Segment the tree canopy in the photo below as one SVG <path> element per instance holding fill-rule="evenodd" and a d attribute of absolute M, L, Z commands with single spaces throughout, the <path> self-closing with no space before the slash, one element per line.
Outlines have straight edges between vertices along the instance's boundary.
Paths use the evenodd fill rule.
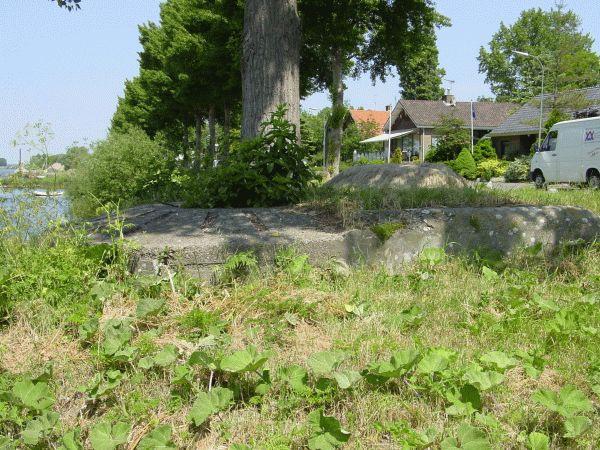
<path fill-rule="evenodd" d="M 50 0 L 52 1 L 56 1 L 57 5 L 60 7 L 66 8 L 70 11 L 78 9 L 80 9 L 80 6 L 81 0 Z"/>
<path fill-rule="evenodd" d="M 140 73 L 135 79 L 126 82 L 124 95 L 113 118 L 113 127 L 119 130 L 131 124 L 140 127 L 151 136 L 167 131 L 171 135 L 179 136 L 179 140 L 186 148 L 190 126 L 196 127 L 196 150 L 200 149 L 201 129 L 206 119 L 211 117 L 211 138 L 217 120 L 227 124 L 232 111 L 238 110 L 241 98 L 240 51 L 242 12 L 240 3 L 236 0 L 169 0 L 161 5 L 160 24 L 150 23 L 140 26 L 140 40 L 142 47 L 140 54 Z M 211 151 L 217 143 L 211 139 Z"/>
<path fill-rule="evenodd" d="M 298 0 L 303 29 L 302 67 L 310 81 L 306 86 L 316 89 L 327 86 L 332 100 L 330 123 L 334 174 L 339 170 L 340 155 L 342 143 L 342 127 L 345 114 L 344 101 L 344 79 L 348 76 L 369 72 L 373 80 L 386 78 L 391 72 L 392 68 L 396 67 L 406 85 L 408 95 L 429 97 L 436 95 L 435 80 L 440 74 L 437 68 L 437 51 L 433 36 L 436 25 L 446 24 L 447 20 L 435 12 L 432 0 L 334 0 L 326 2 L 319 0 Z M 419 75 L 431 69 L 433 63 L 436 71 L 434 75 L 424 76 Z M 420 93 L 418 85 L 424 80 L 427 86 Z M 418 54 L 412 61 L 412 65 L 407 66 L 406 61 Z"/>
<path fill-rule="evenodd" d="M 566 10 L 560 5 L 549 11 L 539 9 L 530 9 L 522 12 L 518 20 L 511 27 L 501 23 L 499 31 L 495 33 L 489 44 L 489 48 L 481 47 L 478 59 L 480 72 L 486 74 L 486 82 L 490 84 L 492 91 L 500 101 L 523 101 L 541 93 L 541 68 L 536 59 L 513 54 L 513 50 L 525 52 L 540 58 L 545 66 L 548 91 L 556 93 L 565 90 L 592 86 L 597 84 L 600 77 L 600 58 L 592 49 L 594 41 L 590 35 L 582 33 L 580 19 L 574 12 Z"/>

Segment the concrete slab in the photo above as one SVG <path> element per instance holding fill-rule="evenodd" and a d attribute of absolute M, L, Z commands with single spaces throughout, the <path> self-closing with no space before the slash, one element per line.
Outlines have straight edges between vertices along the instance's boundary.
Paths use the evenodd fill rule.
<path fill-rule="evenodd" d="M 333 258 L 352 264 L 365 263 L 384 266 L 393 272 L 401 270 L 403 264 L 413 259 L 426 247 L 445 247 L 449 253 L 462 253 L 485 248 L 508 254 L 520 248 L 540 243 L 547 252 L 561 244 L 572 242 L 591 242 L 600 237 L 600 217 L 584 209 L 552 206 L 544 207 L 523 206 L 476 208 L 433 208 L 396 211 L 367 211 L 360 215 L 365 226 L 361 229 L 345 230 L 339 222 L 317 211 L 302 208 L 184 209 L 174 206 L 157 204 L 138 207 L 126 211 L 127 238 L 133 241 L 139 249 L 133 267 L 140 272 L 157 271 L 160 263 L 173 264 L 202 277 L 208 276 L 233 253 L 252 249 L 265 263 L 270 261 L 277 247 L 293 246 L 309 255 L 312 264 L 322 264 Z M 369 229 L 369 225 L 389 221 L 405 223 L 405 227 L 398 231 L 384 243 Z M 97 240 L 106 240 L 101 231 L 106 222 L 97 219 L 94 223 Z"/>

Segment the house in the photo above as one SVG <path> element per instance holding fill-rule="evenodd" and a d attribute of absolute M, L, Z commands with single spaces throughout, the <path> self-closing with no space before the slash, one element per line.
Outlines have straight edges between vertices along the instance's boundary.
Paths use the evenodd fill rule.
<path fill-rule="evenodd" d="M 435 130 L 444 117 L 449 116 L 458 118 L 463 121 L 465 129 L 471 129 L 471 102 L 457 102 L 452 94 L 448 93 L 440 101 L 413 100 L 400 100 L 392 111 L 391 118 L 392 126 L 389 134 L 389 112 L 379 111 L 371 117 L 377 117 L 383 125 L 381 129 L 381 134 L 366 140 L 362 143 L 384 142 L 384 150 L 387 150 L 387 141 L 391 140 L 391 154 L 398 149 L 402 149 L 404 153 L 410 156 L 418 156 L 422 161 L 432 145 L 436 144 L 437 138 Z M 505 121 L 518 106 L 511 103 L 481 102 L 473 102 L 473 125 L 475 142 Z"/>
<path fill-rule="evenodd" d="M 519 155 L 527 155 L 538 138 L 539 130 L 540 104 L 541 96 L 538 96 L 522 106 L 492 131 L 489 135 L 499 156 L 510 158 Z M 553 105 L 558 103 L 563 111 L 573 118 L 577 117 L 586 110 L 600 109 L 600 86 L 590 88 L 580 89 L 562 93 L 557 96 L 553 94 L 544 94 L 544 111 L 542 123 L 545 124 Z"/>
<path fill-rule="evenodd" d="M 54 163 L 48 167 L 47 171 L 50 173 L 54 173 L 63 172 L 65 171 L 65 169 L 64 165 L 58 162 L 56 162 Z"/>
<path fill-rule="evenodd" d="M 379 130 L 383 130 L 389 120 L 389 113 L 386 111 L 369 110 L 357 109 L 355 110 L 349 110 L 349 113 L 346 117 L 344 129 L 353 123 L 360 126 L 366 124 L 371 124 Z"/>

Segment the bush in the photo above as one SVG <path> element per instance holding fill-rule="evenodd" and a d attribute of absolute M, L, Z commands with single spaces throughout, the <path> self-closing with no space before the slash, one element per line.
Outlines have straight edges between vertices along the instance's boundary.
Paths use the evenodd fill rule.
<path fill-rule="evenodd" d="M 485 180 L 490 180 L 491 178 L 504 176 L 508 166 L 508 164 L 506 161 L 502 161 L 495 159 L 487 159 L 482 161 L 477 164 L 478 176 Z"/>
<path fill-rule="evenodd" d="M 497 155 L 495 150 L 490 139 L 481 139 L 474 147 L 473 152 L 473 156 L 476 162 L 479 163 L 485 160 L 493 159 L 497 159 Z"/>
<path fill-rule="evenodd" d="M 506 182 L 515 182 L 528 181 L 530 177 L 530 159 L 527 157 L 521 157 L 510 163 L 504 175 Z"/>
<path fill-rule="evenodd" d="M 304 196 L 308 184 L 314 179 L 314 174 L 305 161 L 308 156 L 308 151 L 297 143 L 295 126 L 285 119 L 285 108 L 280 107 L 263 126 L 260 136 L 254 139 L 241 142 L 218 167 L 207 169 L 198 175 L 188 176 L 183 186 L 184 198 L 186 206 L 209 207 L 254 207 L 283 205 L 296 202 Z"/>
<path fill-rule="evenodd" d="M 473 180 L 477 177 L 477 167 L 474 159 L 469 149 L 464 148 L 460 153 L 454 162 L 451 167 L 459 174 L 464 177 L 468 179 Z"/>
<path fill-rule="evenodd" d="M 357 160 L 353 162 L 353 166 L 372 165 L 378 165 L 385 164 L 385 160 L 374 159 L 376 160 L 371 160 L 365 157 L 362 157 Z"/>
<path fill-rule="evenodd" d="M 442 162 L 456 159 L 462 149 L 470 145 L 470 136 L 468 131 L 464 127 L 464 122 L 458 118 L 451 116 L 446 116 L 441 119 L 440 123 L 436 125 L 435 134 L 438 138 L 437 144 L 430 149 L 425 158 L 426 162 Z"/>
<path fill-rule="evenodd" d="M 126 132 L 111 133 L 107 139 L 96 144 L 91 156 L 86 158 L 75 172 L 71 181 L 67 186 L 67 193 L 71 200 L 74 212 L 81 216 L 95 215 L 97 206 L 112 202 L 127 205 L 167 198 L 172 191 L 171 174 L 175 160 L 175 155 L 166 150 L 158 141 L 154 141 L 146 135 L 144 131 L 130 127 Z"/>

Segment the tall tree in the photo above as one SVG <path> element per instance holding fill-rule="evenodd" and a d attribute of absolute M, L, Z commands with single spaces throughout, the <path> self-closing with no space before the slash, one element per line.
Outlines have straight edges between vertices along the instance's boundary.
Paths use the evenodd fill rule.
<path fill-rule="evenodd" d="M 287 105 L 287 119 L 296 126 L 299 136 L 300 114 L 299 102 L 300 98 L 300 24 L 296 0 L 246 0 L 244 16 L 242 74 L 243 111 L 242 118 L 242 137 L 251 138 L 259 135 L 261 123 L 281 104 Z"/>
<path fill-rule="evenodd" d="M 444 94 L 444 90 L 442 86 L 442 81 L 446 73 L 444 69 L 439 66 L 438 51 L 435 33 L 431 33 L 428 37 L 428 42 L 421 50 L 407 57 L 404 61 L 396 66 L 400 80 L 401 95 L 403 99 L 414 100 L 440 100 Z"/>
<path fill-rule="evenodd" d="M 546 69 L 546 79 L 548 91 L 557 93 L 563 90 L 593 86 L 597 84 L 600 77 L 600 58 L 592 49 L 594 41 L 590 35 L 582 32 L 580 19 L 574 12 L 566 10 L 561 4 L 547 12 L 540 9 L 530 9 L 522 12 L 518 20 L 511 27 L 501 23 L 499 31 L 495 34 L 489 44 L 489 49 L 481 47 L 478 59 L 480 73 L 484 73 L 493 93 L 502 101 L 523 101 L 541 93 L 541 70 L 538 60 L 513 54 L 513 50 L 526 52 L 541 58 Z"/>
<path fill-rule="evenodd" d="M 344 105 L 345 78 L 350 75 L 356 75 L 369 70 L 373 79 L 378 78 L 385 79 L 393 66 L 399 66 L 411 55 L 421 52 L 431 41 L 430 34 L 441 16 L 436 13 L 430 0 L 333 0 L 326 2 L 319 0 L 299 0 L 300 9 L 303 22 L 304 54 L 309 55 L 304 58 L 312 64 L 314 85 L 328 85 L 332 105 L 330 121 L 331 151 L 333 158 L 333 173 L 339 173 L 344 119 L 346 111 Z"/>
<path fill-rule="evenodd" d="M 230 128 L 231 114 L 239 108 L 241 98 L 240 47 L 242 23 L 242 8 L 237 0 L 169 0 L 161 6 L 160 25 L 150 23 L 140 27 L 140 41 L 142 45 L 140 56 L 140 75 L 135 79 L 126 83 L 125 96 L 121 99 L 112 124 L 118 127 L 127 122 L 140 126 L 152 136 L 159 131 L 179 132 L 183 143 L 184 157 L 189 143 L 189 127 L 195 127 L 195 153 L 200 154 L 202 138 L 202 130 L 207 118 L 209 122 L 209 154 L 214 156 L 216 145 L 216 121 L 221 120 L 227 133 Z M 225 137 L 225 148 L 230 140 Z"/>

